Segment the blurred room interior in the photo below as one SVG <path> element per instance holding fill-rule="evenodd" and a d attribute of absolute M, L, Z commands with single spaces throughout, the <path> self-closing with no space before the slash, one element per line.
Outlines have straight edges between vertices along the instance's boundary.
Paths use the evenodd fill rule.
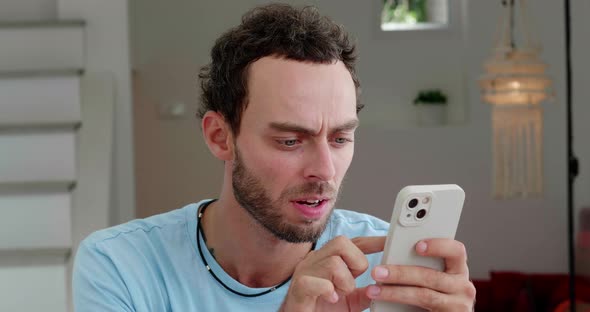
<path fill-rule="evenodd" d="M 243 12 L 269 1 L 255 0 L 227 2 L 195 0 L 1 0 L 0 15 L 0 311 L 62 311 L 71 309 L 70 270 L 78 242 L 95 230 L 179 208 L 188 203 L 218 196 L 223 164 L 212 156 L 201 138 L 199 121 L 195 116 L 199 93 L 197 75 L 200 67 L 209 62 L 209 52 L 217 36 L 238 23 Z M 563 311 L 568 299 L 569 250 L 567 210 L 568 174 L 566 99 L 566 65 L 564 1 L 527 0 L 528 23 L 533 39 L 542 46 L 540 57 L 547 66 L 553 94 L 542 103 L 542 147 L 536 155 L 542 167 L 541 192 L 500 198 L 494 194 L 493 106 L 483 100 L 480 87 L 485 62 L 491 57 L 505 9 L 500 1 L 435 0 L 287 1 L 296 5 L 311 4 L 345 27 L 357 41 L 359 56 L 357 68 L 365 107 L 359 116 L 361 125 L 357 132 L 355 156 L 337 207 L 367 213 L 388 221 L 397 191 L 406 185 L 456 183 L 466 191 L 466 201 L 456 238 L 467 245 L 471 277 L 478 287 L 477 311 Z M 581 165 L 574 187 L 574 237 L 578 310 L 590 309 L 590 123 L 585 119 L 590 117 L 590 41 L 585 31 L 590 28 L 590 0 L 571 0 L 573 147 Z M 427 113 L 428 106 L 414 103 L 421 91 L 440 90 L 447 101 Z"/>

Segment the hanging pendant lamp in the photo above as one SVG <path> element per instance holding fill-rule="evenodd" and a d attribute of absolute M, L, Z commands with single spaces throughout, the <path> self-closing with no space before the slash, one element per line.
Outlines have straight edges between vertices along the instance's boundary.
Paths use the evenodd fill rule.
<path fill-rule="evenodd" d="M 543 191 L 543 113 L 540 102 L 552 97 L 551 81 L 546 74 L 546 65 L 539 58 L 540 48 L 534 45 L 527 27 L 526 5 L 524 0 L 503 0 L 504 11 L 499 26 L 499 32 L 492 57 L 485 62 L 485 73 L 480 80 L 482 100 L 492 105 L 493 147 L 494 197 L 500 199 L 520 197 L 522 198 L 540 196 Z M 515 16 L 517 9 L 520 14 Z"/>

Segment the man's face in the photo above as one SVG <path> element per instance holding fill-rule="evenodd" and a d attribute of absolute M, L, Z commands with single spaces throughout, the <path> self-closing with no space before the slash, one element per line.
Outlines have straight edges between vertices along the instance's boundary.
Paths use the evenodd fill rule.
<path fill-rule="evenodd" d="M 358 124 L 355 87 L 350 74 L 343 63 L 325 64 L 306 63 L 272 57 L 265 57 L 253 63 L 250 67 L 248 81 L 248 105 L 242 116 L 240 132 L 235 140 L 236 152 L 232 167 L 232 182 L 235 198 L 257 221 L 278 238 L 295 243 L 316 241 L 323 231 L 335 204 L 341 183 L 353 157 L 354 143 L 354 132 Z"/>

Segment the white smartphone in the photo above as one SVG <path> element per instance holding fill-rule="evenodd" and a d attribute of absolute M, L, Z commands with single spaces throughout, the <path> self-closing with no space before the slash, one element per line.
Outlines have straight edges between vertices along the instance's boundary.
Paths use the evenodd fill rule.
<path fill-rule="evenodd" d="M 420 256 L 416 253 L 415 246 L 420 240 L 432 238 L 447 238 L 454 239 L 458 225 L 465 197 L 464 189 L 454 184 L 446 185 L 426 185 L 406 186 L 398 193 L 393 212 L 381 264 L 411 265 L 427 267 L 441 271 L 445 268 L 444 259 Z M 405 312 L 426 311 L 418 307 L 374 300 L 371 304 L 371 312 Z"/>

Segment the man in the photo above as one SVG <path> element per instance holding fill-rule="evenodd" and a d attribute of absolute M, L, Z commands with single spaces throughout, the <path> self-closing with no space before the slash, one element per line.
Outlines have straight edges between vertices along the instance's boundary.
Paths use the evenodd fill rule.
<path fill-rule="evenodd" d="M 353 157 L 354 134 L 358 124 L 357 112 L 362 108 L 357 99 L 359 84 L 354 70 L 355 50 L 343 29 L 311 8 L 296 9 L 286 5 L 275 4 L 255 9 L 244 16 L 242 23 L 219 38 L 212 50 L 212 63 L 201 70 L 202 102 L 200 113 L 203 136 L 212 154 L 224 162 L 224 180 L 218 200 L 205 200 L 174 211 L 142 220 L 137 220 L 92 234 L 79 246 L 74 273 L 74 303 L 77 311 L 291 311 L 361 311 L 368 308 L 372 299 L 415 305 L 433 311 L 471 311 L 476 290 L 469 280 L 465 249 L 461 243 L 446 239 L 435 239 L 419 242 L 415 248 L 420 255 L 445 258 L 446 272 L 407 266 L 378 266 L 389 224 L 365 214 L 333 209 L 341 183 Z"/>

